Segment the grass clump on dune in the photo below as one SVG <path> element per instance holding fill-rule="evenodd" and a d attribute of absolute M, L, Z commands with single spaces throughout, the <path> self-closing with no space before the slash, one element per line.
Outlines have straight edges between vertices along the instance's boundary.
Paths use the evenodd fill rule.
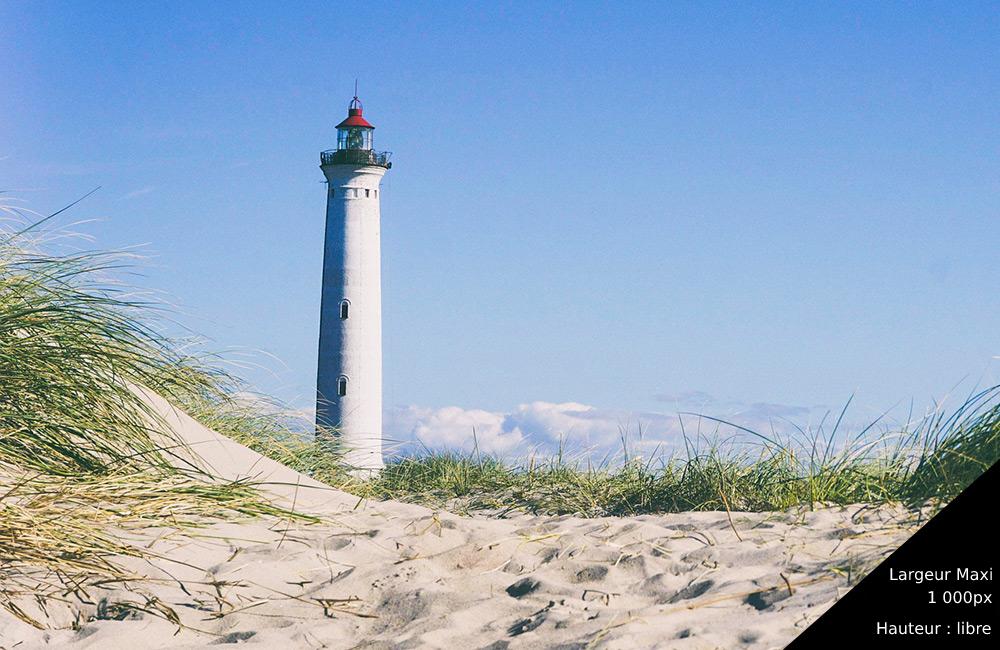
<path fill-rule="evenodd" d="M 124 264 L 121 256 L 99 253 L 52 256 L 39 251 L 28 229 L 0 231 L 0 606 L 33 625 L 44 628 L 45 598 L 64 600 L 72 593 L 83 599 L 88 585 L 132 582 L 139 579 L 116 564 L 115 555 L 148 557 L 150 552 L 125 540 L 122 531 L 159 525 L 186 531 L 217 517 L 295 516 L 272 505 L 248 483 L 219 481 L 192 466 L 185 467 L 173 451 L 183 446 L 133 388 L 142 385 L 179 405 L 198 405 L 203 415 L 223 411 L 229 401 L 226 375 L 210 370 L 146 324 L 150 307 L 105 278 Z M 260 438 L 275 428 L 264 414 L 253 421 L 244 418 L 243 425 L 256 428 Z M 39 605 L 25 610 L 25 598 Z"/>
<path fill-rule="evenodd" d="M 915 503 L 931 498 L 950 499 L 955 497 L 1000 458 L 1000 402 L 997 398 L 1000 387 L 975 396 L 954 412 L 940 414 L 933 421 L 933 434 L 926 438 L 926 447 L 905 486 L 905 493 L 908 501 Z"/>

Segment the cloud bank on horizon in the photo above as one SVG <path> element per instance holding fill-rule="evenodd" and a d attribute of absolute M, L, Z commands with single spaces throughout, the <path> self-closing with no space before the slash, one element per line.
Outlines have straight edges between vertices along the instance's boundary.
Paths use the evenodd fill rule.
<path fill-rule="evenodd" d="M 786 436 L 817 425 L 829 410 L 826 406 L 799 406 L 765 403 L 746 404 L 718 400 L 701 391 L 674 395 L 657 395 L 658 400 L 670 404 L 669 412 L 644 411 L 640 412 L 601 408 L 582 403 L 537 401 L 521 404 L 507 412 L 463 408 L 456 406 L 434 408 L 411 405 L 390 408 L 385 411 L 384 427 L 387 451 L 402 454 L 413 454 L 424 450 L 468 452 L 477 449 L 483 453 L 508 457 L 518 457 L 530 454 L 551 455 L 562 449 L 570 454 L 582 454 L 596 460 L 620 456 L 625 440 L 630 455 L 646 456 L 685 450 L 685 437 L 695 443 L 729 438 L 734 435 L 743 439 L 752 438 L 738 427 L 768 435 Z M 711 418 L 716 418 L 739 426 L 724 425 Z"/>

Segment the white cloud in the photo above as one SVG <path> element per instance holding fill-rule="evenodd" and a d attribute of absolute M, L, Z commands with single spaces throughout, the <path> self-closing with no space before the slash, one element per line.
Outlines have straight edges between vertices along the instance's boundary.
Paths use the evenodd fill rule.
<path fill-rule="evenodd" d="M 762 403 L 750 404 L 717 400 L 703 393 L 688 393 L 681 402 L 696 402 L 701 406 L 673 413 L 606 409 L 575 402 L 556 403 L 539 401 L 521 404 L 507 413 L 451 406 L 437 409 L 417 406 L 398 407 L 386 411 L 384 426 L 389 447 L 401 453 L 418 453 L 424 449 L 470 451 L 477 448 L 484 453 L 520 458 L 531 453 L 547 455 L 563 450 L 573 456 L 587 455 L 597 463 L 604 459 L 621 457 L 624 439 L 630 456 L 685 451 L 685 436 L 697 447 L 706 441 L 732 437 L 750 441 L 753 437 L 714 418 L 769 436 L 794 434 L 797 425 L 806 428 L 826 411 L 821 408 Z"/>
<path fill-rule="evenodd" d="M 436 409 L 414 406 L 399 407 L 387 411 L 384 424 L 386 435 L 402 453 L 411 453 L 422 448 L 470 451 L 476 448 L 485 453 L 512 456 L 519 456 L 534 452 L 548 454 L 557 452 L 561 445 L 570 453 L 576 454 L 584 452 L 602 455 L 620 448 L 622 436 L 627 435 L 630 447 L 639 444 L 646 446 L 651 441 L 660 442 L 676 438 L 680 431 L 677 416 L 654 413 L 635 413 L 602 409 L 575 402 L 559 403 L 538 401 L 520 405 L 509 412 L 498 412 L 452 406 Z"/>
<path fill-rule="evenodd" d="M 470 451 L 477 446 L 482 452 L 501 454 L 510 452 L 524 443 L 524 437 L 519 430 L 504 430 L 504 414 L 476 409 L 463 409 L 455 406 L 436 409 L 416 406 L 408 406 L 388 410 L 385 415 L 383 428 L 390 447 L 397 443 L 404 445 L 410 443 L 436 450 L 449 449 Z"/>
<path fill-rule="evenodd" d="M 621 410 L 603 409 L 580 403 L 553 403 L 538 401 L 522 405 L 504 418 L 509 427 L 517 427 L 536 440 L 557 443 L 561 439 L 571 444 L 586 447 L 607 447 L 619 444 L 623 435 L 635 440 L 640 436 L 666 437 L 679 432 L 677 417 L 658 413 L 635 413 Z"/>

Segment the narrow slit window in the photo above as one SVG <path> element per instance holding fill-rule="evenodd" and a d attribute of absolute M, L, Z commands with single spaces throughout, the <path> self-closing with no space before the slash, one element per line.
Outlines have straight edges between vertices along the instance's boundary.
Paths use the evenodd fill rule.
<path fill-rule="evenodd" d="M 338 384 L 337 388 L 338 396 L 342 397 L 347 395 L 348 378 L 344 377 L 340 377 L 338 380 Z"/>
<path fill-rule="evenodd" d="M 365 194 L 366 198 L 370 198 L 370 191 L 369 189 L 365 189 Z"/>
<path fill-rule="evenodd" d="M 348 300 L 343 300 L 340 305 L 340 320 L 347 320 L 349 316 L 349 308 L 350 304 Z"/>
<path fill-rule="evenodd" d="M 374 197 L 377 198 L 378 196 L 378 190 L 374 190 Z"/>

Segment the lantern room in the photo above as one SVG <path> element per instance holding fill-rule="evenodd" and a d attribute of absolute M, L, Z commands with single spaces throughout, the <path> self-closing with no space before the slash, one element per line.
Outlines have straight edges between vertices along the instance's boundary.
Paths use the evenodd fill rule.
<path fill-rule="evenodd" d="M 373 150 L 373 134 L 374 126 L 363 117 L 363 106 L 356 95 L 350 103 L 347 118 L 337 125 L 337 150 Z"/>
<path fill-rule="evenodd" d="M 391 167 L 390 152 L 378 152 L 373 150 L 373 132 L 375 127 L 363 117 L 363 107 L 356 94 L 349 105 L 348 117 L 337 125 L 337 148 L 320 152 L 321 166 L 332 165 L 373 166 L 383 167 L 387 169 Z"/>

